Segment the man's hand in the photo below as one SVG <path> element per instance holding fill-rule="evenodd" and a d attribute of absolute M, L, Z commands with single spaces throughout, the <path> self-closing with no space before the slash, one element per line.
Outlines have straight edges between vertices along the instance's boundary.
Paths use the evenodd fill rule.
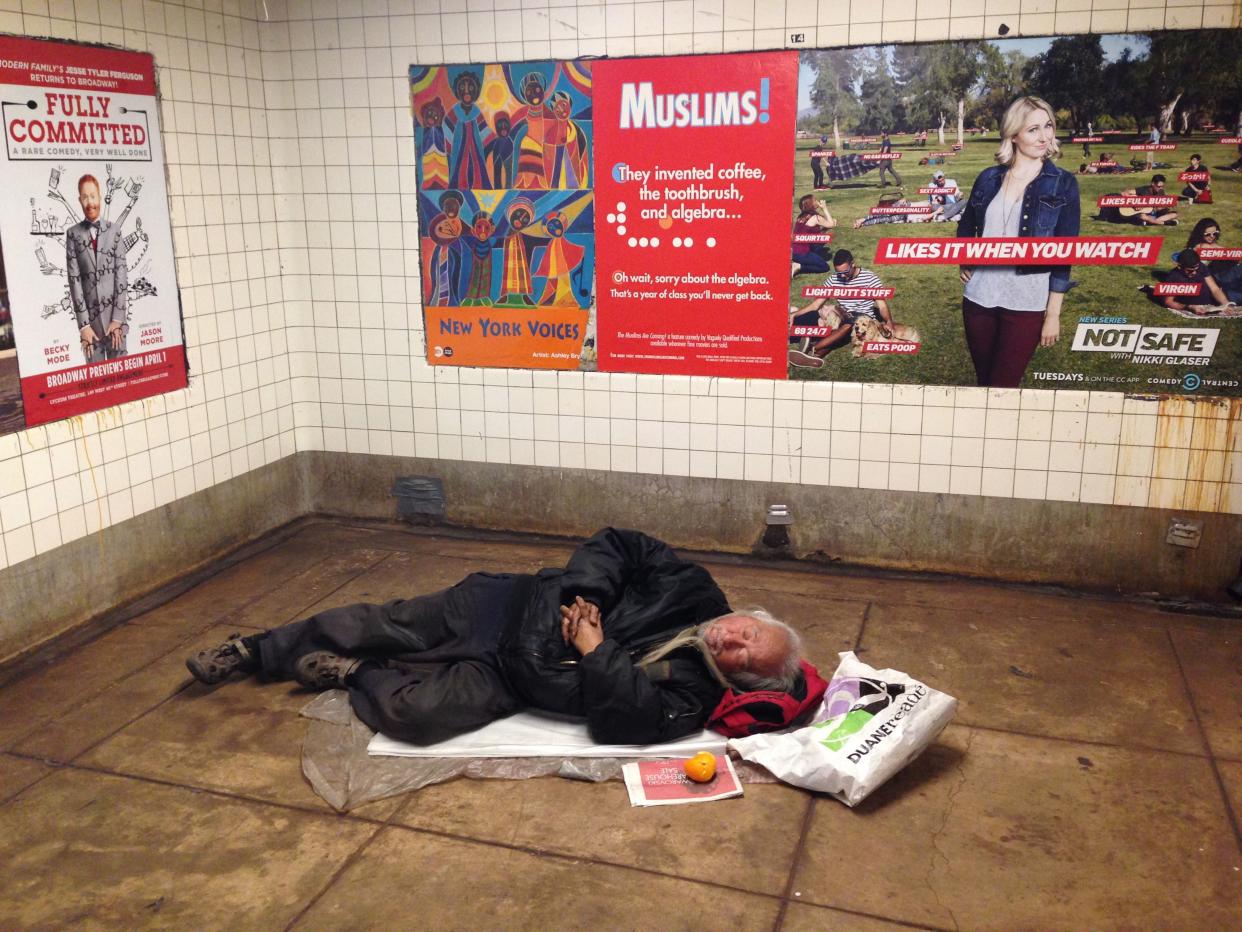
<path fill-rule="evenodd" d="M 109 341 L 110 345 L 113 350 L 118 350 L 122 347 L 124 339 L 124 334 L 121 323 L 114 321 L 110 323 L 105 336 Z"/>
<path fill-rule="evenodd" d="M 84 348 L 88 348 L 92 344 L 97 341 L 98 338 L 90 324 L 81 328 L 80 333 L 80 338 Z"/>
<path fill-rule="evenodd" d="M 578 595 L 573 605 L 560 607 L 562 618 L 562 633 L 565 643 L 571 643 L 584 656 L 592 651 L 603 641 L 602 618 L 598 606 L 584 600 Z"/>

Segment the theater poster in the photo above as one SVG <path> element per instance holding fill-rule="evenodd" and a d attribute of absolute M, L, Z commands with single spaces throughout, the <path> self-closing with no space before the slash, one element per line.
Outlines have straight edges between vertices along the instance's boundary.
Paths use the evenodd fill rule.
<path fill-rule="evenodd" d="M 788 196 L 793 180 L 792 150 L 796 113 L 797 53 L 779 51 L 730 55 L 604 60 L 595 64 L 598 277 L 597 294 L 599 369 L 609 371 L 780 378 L 786 373 L 790 255 Z"/>
<path fill-rule="evenodd" d="M 593 122 L 591 62 L 541 62 L 411 67 L 410 76 L 418 184 L 418 214 L 427 359 L 431 364 L 576 369 L 595 355 L 588 336 L 595 256 L 593 179 Z"/>
<path fill-rule="evenodd" d="M 114 49 L 18 38 L 0 38 L 0 101 L 5 139 L 0 178 L 6 209 L 0 213 L 0 238 L 15 353 L 0 353 L 0 429 L 21 429 L 186 386 L 186 364 L 174 262 L 152 56 Z M 19 378 L 20 413 L 13 393 L 14 377 Z"/>

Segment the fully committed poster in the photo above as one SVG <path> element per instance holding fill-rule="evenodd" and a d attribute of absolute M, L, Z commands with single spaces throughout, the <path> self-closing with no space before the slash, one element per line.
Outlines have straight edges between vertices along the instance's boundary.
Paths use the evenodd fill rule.
<path fill-rule="evenodd" d="M 590 62 L 526 62 L 518 63 L 410 68 L 411 96 L 415 132 L 424 313 L 428 359 L 432 364 L 577 369 L 586 350 L 594 261 L 592 165 L 592 96 Z"/>
<path fill-rule="evenodd" d="M 0 39 L 0 99 L 5 137 L 4 159 L 0 163 L 0 185 L 6 193 L 6 209 L 0 213 L 0 237 L 16 353 L 0 354 L 0 404 L 8 413 L 3 430 L 36 425 L 186 386 L 186 366 L 170 230 L 152 56 L 118 50 L 15 38 Z M 15 415 L 14 375 L 20 375 L 21 417 Z"/>
<path fill-rule="evenodd" d="M 596 64 L 597 200 L 599 366 L 603 370 L 745 377 L 783 377 L 786 365 L 786 312 L 789 282 L 788 221 L 782 206 L 793 181 L 790 150 L 795 120 L 797 54 L 791 51 L 746 54 L 602 61 Z"/>

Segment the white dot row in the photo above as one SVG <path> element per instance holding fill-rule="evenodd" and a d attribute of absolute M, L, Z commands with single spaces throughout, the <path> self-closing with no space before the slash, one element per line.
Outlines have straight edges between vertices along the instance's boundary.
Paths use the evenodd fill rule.
<path fill-rule="evenodd" d="M 630 236 L 626 243 L 631 247 L 658 247 L 662 241 L 657 237 L 638 237 Z M 693 247 L 695 240 L 691 237 L 673 237 L 671 246 L 678 247 Z M 704 241 L 707 247 L 712 248 L 717 245 L 716 237 L 709 237 Z M 624 229 L 620 229 L 620 233 L 624 234 Z"/>

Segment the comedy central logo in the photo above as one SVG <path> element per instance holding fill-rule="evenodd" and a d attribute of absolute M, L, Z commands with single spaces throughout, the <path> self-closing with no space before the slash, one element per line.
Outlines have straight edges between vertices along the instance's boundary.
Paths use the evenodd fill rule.
<path fill-rule="evenodd" d="M 1128 356 L 1135 363 L 1204 365 L 1212 358 L 1220 332 L 1213 328 L 1148 327 L 1137 324 L 1112 324 L 1078 323 L 1071 349 L 1084 352 L 1110 352 L 1119 357 Z"/>
<path fill-rule="evenodd" d="M 814 723 L 817 728 L 825 729 L 825 734 L 819 741 L 830 750 L 839 751 L 850 738 L 864 728 L 868 722 L 904 693 L 906 688 L 903 684 L 889 683 L 878 679 L 865 677 L 846 677 L 832 681 L 824 698 L 823 710 L 820 714 L 825 720 Z"/>

